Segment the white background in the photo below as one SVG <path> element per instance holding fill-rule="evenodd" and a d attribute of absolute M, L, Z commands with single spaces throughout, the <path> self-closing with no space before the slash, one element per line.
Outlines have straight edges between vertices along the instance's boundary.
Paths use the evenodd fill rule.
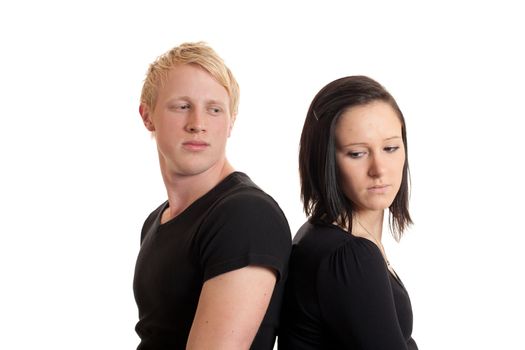
<path fill-rule="evenodd" d="M 356 74 L 369 75 L 387 87 L 399 103 L 407 122 L 412 183 L 411 209 L 415 224 L 399 245 L 387 238 L 387 251 L 410 292 L 414 313 L 414 337 L 422 349 L 524 349 L 523 223 L 523 139 L 525 56 L 523 52 L 524 14 L 515 1 L 437 2 L 411 1 L 236 2 L 224 1 L 85 1 L 4 1 L 0 6 L 0 285 L 0 348 L 11 349 L 134 349 L 139 341 L 133 330 L 138 317 L 132 291 L 134 265 L 139 246 L 139 232 L 146 215 L 165 199 L 154 143 L 142 124 L 138 112 L 139 94 L 147 65 L 163 52 L 185 41 L 205 40 L 223 57 L 241 84 L 240 113 L 227 150 L 234 167 L 247 173 L 282 205 L 294 233 L 305 218 L 301 210 L 297 169 L 298 140 L 309 103 L 320 88 L 336 78 Z"/>

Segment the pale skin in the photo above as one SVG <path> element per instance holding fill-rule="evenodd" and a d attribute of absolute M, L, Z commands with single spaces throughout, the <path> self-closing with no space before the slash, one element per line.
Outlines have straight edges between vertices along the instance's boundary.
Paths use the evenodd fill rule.
<path fill-rule="evenodd" d="M 388 104 L 382 101 L 375 101 L 367 104 L 353 107 L 345 111 L 337 122 L 335 131 L 336 141 L 336 160 L 342 181 L 342 187 L 345 194 L 356 206 L 352 224 L 352 234 L 369 240 L 378 245 L 386 260 L 386 254 L 381 242 L 384 212 L 391 204 L 400 188 L 405 157 L 404 145 L 401 132 L 401 121 L 393 108 Z"/>
<path fill-rule="evenodd" d="M 169 207 L 162 215 L 161 222 L 169 221 L 178 215 L 192 203 L 211 189 L 234 170 L 226 158 L 225 147 L 235 119 L 230 110 L 230 98 L 226 89 L 215 80 L 201 67 L 189 64 L 180 64 L 170 70 L 167 81 L 159 90 L 156 104 L 152 107 L 142 104 L 139 109 L 145 127 L 155 134 L 162 176 L 167 190 Z M 247 266 L 212 278 L 204 282 L 186 349 L 249 349 L 265 314 L 276 282 L 276 276 L 273 270 L 259 266 Z"/>

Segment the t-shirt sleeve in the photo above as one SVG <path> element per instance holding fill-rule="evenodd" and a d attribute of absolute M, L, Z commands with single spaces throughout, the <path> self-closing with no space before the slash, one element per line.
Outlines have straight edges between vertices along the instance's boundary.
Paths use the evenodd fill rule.
<path fill-rule="evenodd" d="M 279 282 L 285 272 L 291 248 L 291 233 L 285 216 L 273 199 L 262 192 L 242 192 L 233 194 L 219 203 L 211 212 L 204 221 L 199 231 L 197 242 L 198 255 L 204 271 L 204 281 L 221 274 L 251 265 L 255 265 L 267 267 L 275 271 Z"/>
<path fill-rule="evenodd" d="M 407 349 L 407 343 L 403 336 L 398 320 L 387 268 L 380 253 L 373 243 L 359 238 L 340 247 L 323 261 L 318 272 L 317 279 L 319 302 L 322 316 L 331 332 L 348 348 L 365 349 L 387 349 L 394 350 Z"/>

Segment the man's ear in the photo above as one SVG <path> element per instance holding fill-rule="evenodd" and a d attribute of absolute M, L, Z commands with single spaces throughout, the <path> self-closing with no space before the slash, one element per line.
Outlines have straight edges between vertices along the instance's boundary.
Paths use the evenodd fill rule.
<path fill-rule="evenodd" d="M 231 132 L 233 128 L 237 115 L 236 114 L 232 114 L 230 120 L 230 124 L 228 132 L 228 138 L 231 134 Z"/>
<path fill-rule="evenodd" d="M 151 118 L 150 110 L 148 106 L 142 103 L 141 103 L 139 107 L 139 112 L 145 126 L 149 131 L 154 132 L 155 128 Z"/>

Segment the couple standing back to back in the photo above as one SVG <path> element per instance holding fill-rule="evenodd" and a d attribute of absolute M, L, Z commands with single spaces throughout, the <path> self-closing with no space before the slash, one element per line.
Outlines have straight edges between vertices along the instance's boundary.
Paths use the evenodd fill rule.
<path fill-rule="evenodd" d="M 308 220 L 294 237 L 292 250 L 291 234 L 286 218 L 276 202 L 241 172 L 236 171 L 226 158 L 225 148 L 236 118 L 239 101 L 239 87 L 232 73 L 212 48 L 201 42 L 183 44 L 165 53 L 150 65 L 143 86 L 139 110 L 144 124 L 156 140 L 160 167 L 168 199 L 149 215 L 143 224 L 133 286 L 139 314 L 136 330 L 141 340 L 138 349 L 272 349 L 278 334 L 278 349 L 418 349 L 411 337 L 412 313 L 408 295 L 400 279 L 388 262 L 381 240 L 384 210 L 389 208 L 392 230 L 398 239 L 411 221 L 408 211 L 408 168 L 404 117 L 392 96 L 378 83 L 364 76 L 345 77 L 328 84 L 314 98 L 304 124 L 300 150 L 301 194 Z"/>

